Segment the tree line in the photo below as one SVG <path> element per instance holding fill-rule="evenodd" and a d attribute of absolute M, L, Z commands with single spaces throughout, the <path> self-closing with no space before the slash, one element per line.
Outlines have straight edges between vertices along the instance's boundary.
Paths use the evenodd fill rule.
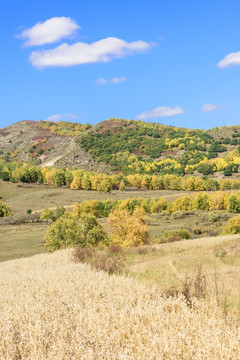
<path fill-rule="evenodd" d="M 176 190 L 199 191 L 204 191 L 234 189 L 240 189 L 240 180 L 234 179 L 227 179 L 215 180 L 212 178 L 204 178 L 193 176 L 182 177 L 173 174 L 159 175 L 136 174 L 124 175 L 121 173 L 115 173 L 111 175 L 77 169 L 59 169 L 52 167 L 42 167 L 28 164 L 24 164 L 18 161 L 8 162 L 0 159 L 0 179 L 16 183 L 22 182 L 25 183 L 43 183 L 54 186 L 59 187 L 65 186 L 75 190 L 93 190 L 106 193 L 110 192 L 115 189 L 124 191 L 128 187 L 134 187 L 139 189 L 154 190 Z"/>

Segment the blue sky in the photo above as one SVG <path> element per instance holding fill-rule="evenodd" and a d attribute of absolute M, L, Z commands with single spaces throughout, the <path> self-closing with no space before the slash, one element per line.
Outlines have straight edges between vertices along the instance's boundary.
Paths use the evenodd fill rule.
<path fill-rule="evenodd" d="M 239 20 L 240 4 L 238 0 L 221 1 L 157 0 L 120 1 L 98 0 L 50 0 L 46 1 L 12 0 L 1 0 L 0 5 L 1 48 L 0 69 L 1 80 L 0 97 L 1 112 L 0 119 L 1 127 L 23 120 L 38 120 L 42 119 L 67 120 L 93 124 L 112 117 L 131 119 L 142 119 L 161 123 L 194 128 L 207 128 L 224 125 L 233 125 L 240 124 L 240 24 Z"/>

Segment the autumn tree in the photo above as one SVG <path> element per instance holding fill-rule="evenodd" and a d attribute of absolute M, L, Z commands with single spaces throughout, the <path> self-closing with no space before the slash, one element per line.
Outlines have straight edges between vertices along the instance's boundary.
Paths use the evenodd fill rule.
<path fill-rule="evenodd" d="M 226 225 L 223 227 L 221 235 L 233 234 L 239 234 L 240 232 L 240 216 L 239 216 L 232 218 L 228 220 Z"/>
<path fill-rule="evenodd" d="M 125 247 L 129 247 L 143 245 L 149 243 L 149 227 L 146 220 L 146 216 L 143 210 L 138 209 L 132 215 L 128 215 L 130 214 L 125 210 L 115 210 L 110 214 L 108 219 L 109 231 L 110 240 L 114 243 L 121 246 Z"/>
<path fill-rule="evenodd" d="M 48 208 L 46 208 L 46 210 L 45 208 L 41 214 L 40 219 L 43 220 L 49 221 L 49 220 L 51 221 L 55 221 L 56 219 L 55 214 L 54 216 L 53 210 L 52 210 Z"/>

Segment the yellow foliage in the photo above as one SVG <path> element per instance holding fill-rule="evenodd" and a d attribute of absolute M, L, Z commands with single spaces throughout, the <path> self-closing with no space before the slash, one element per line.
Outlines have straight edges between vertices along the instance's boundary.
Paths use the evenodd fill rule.
<path fill-rule="evenodd" d="M 76 176 L 74 176 L 73 180 L 70 187 L 72 188 L 70 189 L 76 189 L 76 190 L 81 188 L 81 180 Z"/>
<path fill-rule="evenodd" d="M 239 234 L 240 232 L 240 216 L 238 216 L 233 218 L 232 218 L 227 221 L 227 224 L 223 227 L 222 231 L 222 235 L 233 234 Z"/>
<path fill-rule="evenodd" d="M 146 218 L 145 214 L 143 210 L 138 208 L 133 214 L 132 216 L 128 214 L 128 212 L 124 210 L 116 210 L 112 212 L 109 216 L 108 221 L 110 238 L 112 242 L 124 247 L 128 247 L 137 246 L 149 243 L 149 228 L 146 222 Z"/>
<path fill-rule="evenodd" d="M 210 203 L 209 210 L 222 210 L 227 209 L 227 203 L 225 197 L 226 194 L 224 192 L 218 191 L 212 195 L 210 199 Z"/>
<path fill-rule="evenodd" d="M 191 197 L 189 196 L 184 196 L 175 200 L 172 207 L 172 212 L 184 210 L 190 210 L 192 207 Z"/>

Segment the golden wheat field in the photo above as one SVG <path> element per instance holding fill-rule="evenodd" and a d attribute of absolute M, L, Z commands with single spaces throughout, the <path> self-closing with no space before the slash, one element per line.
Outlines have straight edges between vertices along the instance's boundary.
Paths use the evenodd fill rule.
<path fill-rule="evenodd" d="M 62 360 L 119 359 L 126 360 L 195 359 L 201 360 L 240 359 L 240 329 L 224 319 L 215 305 L 195 302 L 191 309 L 181 298 L 164 298 L 158 289 L 149 287 L 132 279 L 94 271 L 86 265 L 72 262 L 72 250 L 62 250 L 52 254 L 41 254 L 30 258 L 13 260 L 0 264 L 0 360 Z"/>

